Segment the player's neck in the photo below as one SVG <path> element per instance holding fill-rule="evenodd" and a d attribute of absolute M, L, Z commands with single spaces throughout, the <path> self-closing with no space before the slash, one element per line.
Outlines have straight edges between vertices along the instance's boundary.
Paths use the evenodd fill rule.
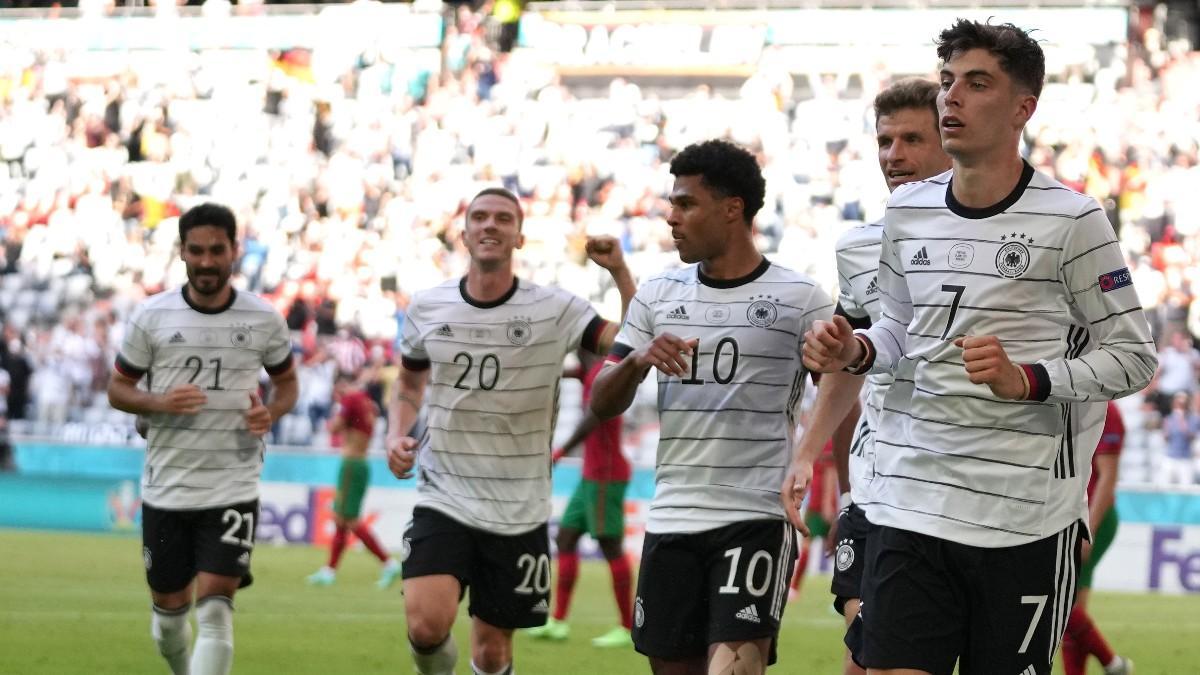
<path fill-rule="evenodd" d="M 754 272 L 762 263 L 764 258 L 754 245 L 752 238 L 732 237 L 728 243 L 729 247 L 717 255 L 700 262 L 700 268 L 704 275 L 713 279 L 728 280 L 744 278 Z"/>
<path fill-rule="evenodd" d="M 232 285 L 226 283 L 219 292 L 212 294 L 204 294 L 196 292 L 189 283 L 183 287 L 183 294 L 188 305 L 199 311 L 216 313 L 222 311 L 231 305 L 234 291 Z"/>
<path fill-rule="evenodd" d="M 473 263 L 468 271 L 464 288 L 466 293 L 472 300 L 482 303 L 489 303 L 499 300 L 512 290 L 514 283 L 514 276 L 512 264 L 501 265 L 491 269 L 487 269 L 477 266 Z"/>
<path fill-rule="evenodd" d="M 1015 187 L 1021 179 L 1025 165 L 1019 154 L 1007 152 L 1004 156 L 981 158 L 955 158 L 953 165 L 952 193 L 955 199 L 964 206 L 978 209 L 990 207 L 1000 202 L 1010 195 Z"/>

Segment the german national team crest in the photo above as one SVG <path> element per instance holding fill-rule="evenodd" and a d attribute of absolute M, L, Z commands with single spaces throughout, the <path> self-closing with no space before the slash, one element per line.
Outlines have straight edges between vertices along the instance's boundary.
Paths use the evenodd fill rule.
<path fill-rule="evenodd" d="M 143 546 L 143 554 L 144 566 L 146 570 L 150 570 L 153 563 L 151 549 L 147 546 Z"/>
<path fill-rule="evenodd" d="M 758 327 L 769 327 L 774 324 L 778 316 L 778 310 L 774 303 L 765 296 L 760 296 L 760 299 L 755 300 L 747 307 L 747 319 L 751 325 Z"/>
<path fill-rule="evenodd" d="M 528 343 L 532 336 L 531 324 L 526 320 L 522 318 L 515 318 L 508 323 L 506 332 L 508 340 L 514 345 L 524 345 Z"/>
<path fill-rule="evenodd" d="M 851 540 L 847 539 L 843 539 L 839 543 L 835 556 L 837 569 L 840 572 L 844 572 L 850 568 L 853 564 L 855 559 L 855 555 Z"/>
<path fill-rule="evenodd" d="M 236 347 L 241 348 L 246 348 L 251 346 L 252 340 L 250 326 L 243 324 L 235 324 L 232 328 L 230 336 L 231 343 Z"/>
<path fill-rule="evenodd" d="M 1020 241 L 1026 239 L 1025 234 L 1014 234 L 1001 236 L 1002 244 L 996 255 L 996 268 L 1001 275 L 1007 278 L 1018 278 L 1028 269 L 1030 262 L 1030 254 L 1025 242 Z"/>
<path fill-rule="evenodd" d="M 635 602 L 634 618 L 635 626 L 641 628 L 645 622 L 645 617 L 642 600 L 639 596 Z"/>

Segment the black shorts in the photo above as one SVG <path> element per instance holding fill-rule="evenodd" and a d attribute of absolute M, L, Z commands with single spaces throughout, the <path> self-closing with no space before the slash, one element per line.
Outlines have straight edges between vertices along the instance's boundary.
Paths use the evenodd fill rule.
<path fill-rule="evenodd" d="M 837 544 L 834 556 L 834 568 L 831 589 L 834 599 L 834 608 L 843 616 L 847 600 L 861 598 L 863 573 L 867 555 L 866 548 L 869 533 L 874 527 L 866 517 L 865 513 L 857 504 L 852 503 L 839 514 L 837 526 Z"/>
<path fill-rule="evenodd" d="M 670 660 L 688 659 L 706 655 L 710 644 L 773 638 L 769 662 L 775 663 L 775 642 L 787 597 L 787 590 L 797 552 L 794 530 L 785 520 L 748 521 L 697 533 L 647 533 L 644 541 L 635 607 L 633 638 L 637 651 L 648 656 Z"/>
<path fill-rule="evenodd" d="M 402 575 L 404 579 L 443 574 L 457 577 L 464 594 L 470 589 L 469 614 L 499 628 L 514 629 L 544 625 L 548 616 L 551 575 L 548 530 L 544 524 L 526 533 L 509 536 L 494 534 L 465 525 L 433 509 L 419 507 L 414 509 L 412 519 L 404 535 L 404 558 L 402 562 Z"/>
<path fill-rule="evenodd" d="M 871 534 L 864 577 L 861 613 L 847 632 L 846 643 L 859 666 L 882 669 L 905 668 L 922 670 L 935 675 L 951 675 L 958 660 L 960 675 L 1050 675 L 1052 660 L 1074 601 L 1082 531 L 1079 522 L 1052 536 L 1028 544 L 1002 548 L 974 547 L 891 527 L 876 527 Z"/>
<path fill-rule="evenodd" d="M 143 503 L 142 520 L 143 558 L 149 587 L 155 592 L 170 593 L 185 589 L 199 571 L 242 579 L 241 587 L 249 585 L 251 556 L 254 547 L 255 525 L 258 521 L 259 503 L 258 499 L 232 505 L 194 510 L 174 510 L 162 509 Z"/>

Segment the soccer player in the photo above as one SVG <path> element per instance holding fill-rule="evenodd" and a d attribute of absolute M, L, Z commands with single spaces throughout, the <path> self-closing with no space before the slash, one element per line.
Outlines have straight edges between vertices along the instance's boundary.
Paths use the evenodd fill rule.
<path fill-rule="evenodd" d="M 209 203 L 192 208 L 179 219 L 181 257 L 186 267 L 187 285 L 146 299 L 132 314 L 107 389 L 112 407 L 143 417 L 148 425 L 146 458 L 142 481 L 143 558 L 153 603 L 151 633 L 173 673 L 199 675 L 229 673 L 233 659 L 233 597 L 238 588 L 248 584 L 259 504 L 258 490 L 264 451 L 263 436 L 276 420 L 293 408 L 298 392 L 287 326 L 270 304 L 249 293 L 236 291 L 229 282 L 238 254 L 235 216 L 227 207 Z M 259 398 L 259 372 L 265 367 L 274 386 L 270 402 Z M 194 600 L 198 631 L 193 649 L 188 614 Z M 147 391 L 136 386 L 145 375 Z"/>
<path fill-rule="evenodd" d="M 377 406 L 362 388 L 355 386 L 353 374 L 342 372 L 335 377 L 334 394 L 339 409 L 331 424 L 331 432 L 342 436 L 342 458 L 333 510 L 336 530 L 331 541 L 329 563 L 308 577 L 308 583 L 315 585 L 332 585 L 336 579 L 336 570 L 351 533 L 357 537 L 364 545 L 384 566 L 377 584 L 380 589 L 389 588 L 400 574 L 401 565 L 383 549 L 368 524 L 359 519 L 362 505 L 369 481 L 369 468 L 366 457 L 377 416 Z"/>
<path fill-rule="evenodd" d="M 857 662 L 873 673 L 950 673 L 958 661 L 960 673 L 1048 673 L 1073 600 L 1086 501 L 1087 452 L 1099 439 L 1105 400 L 1133 393 L 1148 384 L 1157 362 L 1149 330 L 1112 229 L 1098 203 L 1033 170 L 1017 153 L 1022 130 L 1036 108 L 1044 77 L 1044 56 L 1038 43 L 1018 27 L 960 20 L 939 35 L 940 85 L 938 99 L 943 147 L 953 160 L 951 172 L 896 188 L 886 209 L 879 273 L 881 316 L 868 330 L 855 332 L 843 316 L 815 326 L 803 345 L 807 365 L 822 372 L 893 373 L 876 432 L 873 477 L 862 507 L 875 529 L 867 546 L 860 611 L 846 638 Z"/>
<path fill-rule="evenodd" d="M 603 420 L 621 413 L 630 405 L 639 384 L 651 369 L 657 369 L 661 436 L 657 453 L 655 495 L 650 505 L 637 591 L 633 636 L 636 649 L 649 657 L 653 672 L 665 675 L 700 673 L 762 673 L 775 659 L 775 645 L 796 552 L 795 532 L 785 519 L 778 492 L 788 460 L 807 372 L 801 364 L 801 338 L 815 320 L 831 316 L 832 301 L 810 278 L 767 261 L 754 246 L 752 221 L 764 202 L 765 181 L 753 155 L 738 146 L 717 139 L 688 146 L 672 159 L 669 225 L 684 267 L 655 276 L 640 287 L 609 358 L 616 361 L 599 374 L 592 390 L 592 411 Z"/>
<path fill-rule="evenodd" d="M 558 575 L 553 613 L 545 626 L 531 629 L 528 634 L 536 639 L 565 640 L 569 635 L 569 625 L 566 620 L 579 569 L 578 543 L 584 532 L 593 535 L 608 564 L 621 625 L 593 639 L 592 644 L 598 647 L 620 647 L 632 645 L 632 569 L 623 549 L 624 529 L 624 498 L 631 475 L 631 466 L 622 453 L 621 444 L 622 417 L 618 416 L 602 421 L 589 411 L 593 382 L 605 363 L 600 357 L 580 352 L 582 374 L 584 417 L 563 446 L 551 454 L 555 462 L 582 442 L 584 446 L 582 478 L 571 497 L 561 520 L 556 538 L 558 557 Z"/>
<path fill-rule="evenodd" d="M 416 462 L 419 497 L 406 533 L 402 575 L 408 635 L 418 674 L 441 675 L 452 673 L 457 657 L 451 631 L 460 599 L 469 588 L 473 672 L 482 675 L 512 673 L 512 630 L 545 624 L 551 576 L 547 524 L 550 514 L 550 445 L 564 356 L 580 347 L 599 355 L 607 352 L 619 327 L 600 318 L 588 303 L 562 290 L 534 285 L 513 275 L 513 251 L 523 245 L 521 208 L 516 197 L 506 190 L 488 187 L 468 204 L 463 238 L 471 259 L 466 276 L 413 296 L 401 340 L 401 371 L 389 412 L 388 463 L 395 476 L 408 478 Z M 611 272 L 623 299 L 632 296 L 635 287 L 616 239 L 599 236 L 588 241 L 588 257 Z M 402 435 L 414 422 L 424 401 L 428 431 L 418 440 Z"/>
<path fill-rule="evenodd" d="M 1087 611 L 1087 604 L 1095 568 L 1114 539 L 1119 521 L 1115 503 L 1115 497 L 1120 455 L 1124 440 L 1124 426 L 1119 409 L 1114 403 L 1109 402 L 1102 435 L 1092 460 L 1092 472 L 1087 489 L 1089 521 L 1094 540 L 1083 545 L 1082 562 L 1075 605 L 1069 617 L 1063 641 L 1063 662 L 1065 675 L 1085 675 L 1088 656 L 1095 656 L 1104 668 L 1105 675 L 1127 675 L 1133 672 L 1133 661 L 1115 654 L 1093 622 Z"/>
<path fill-rule="evenodd" d="M 798 445 L 781 491 L 784 507 L 794 525 L 803 530 L 804 524 L 797 514 L 809 481 L 815 482 L 814 461 L 827 439 L 845 434 L 848 423 L 854 430 L 851 444 L 834 442 L 834 453 L 842 489 L 840 513 L 838 517 L 832 587 L 834 606 L 850 625 L 858 611 L 867 536 L 871 526 L 861 507 L 872 471 L 873 441 L 885 392 L 893 379 L 885 372 L 867 377 L 837 371 L 823 376 L 808 426 Z M 914 78 L 899 81 L 878 94 L 874 101 L 879 166 L 890 192 L 911 181 L 926 179 L 949 170 L 951 160 L 941 147 L 937 106 L 938 84 Z M 840 285 L 836 315 L 842 316 L 854 328 L 866 328 L 880 319 L 878 272 L 883 221 L 854 227 L 841 236 L 835 249 Z M 858 406 L 864 379 L 868 380 L 866 411 L 859 420 Z M 847 654 L 844 665 L 846 675 L 863 673 Z"/>

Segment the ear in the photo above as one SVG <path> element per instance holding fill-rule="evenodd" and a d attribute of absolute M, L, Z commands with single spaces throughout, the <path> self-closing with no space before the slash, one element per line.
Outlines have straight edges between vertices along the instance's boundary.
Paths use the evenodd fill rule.
<path fill-rule="evenodd" d="M 519 233 L 515 245 L 515 249 L 522 249 L 525 242 L 525 236 L 523 232 Z"/>
<path fill-rule="evenodd" d="M 1030 120 L 1036 111 L 1039 99 L 1031 94 L 1022 94 L 1019 99 L 1016 117 L 1016 122 L 1020 128 L 1023 128 Z"/>
<path fill-rule="evenodd" d="M 732 196 L 725 199 L 726 219 L 732 221 L 742 221 L 745 210 L 745 203 L 742 197 Z"/>

